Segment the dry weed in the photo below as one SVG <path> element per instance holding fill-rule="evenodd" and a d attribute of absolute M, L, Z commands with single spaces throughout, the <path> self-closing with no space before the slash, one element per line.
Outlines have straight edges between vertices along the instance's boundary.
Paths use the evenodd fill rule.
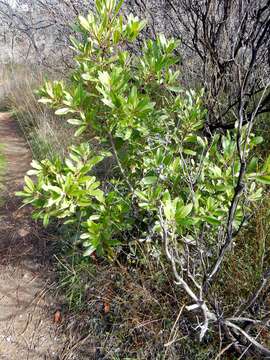
<path fill-rule="evenodd" d="M 70 144 L 72 137 L 72 131 L 68 125 L 55 116 L 53 112 L 38 102 L 38 98 L 34 92 L 41 86 L 44 81 L 44 73 L 43 68 L 18 65 L 3 65 L 0 68 L 0 97 L 1 101 L 0 108 L 11 111 L 16 118 L 29 144 L 33 154 L 37 158 L 51 157 L 58 153 L 61 156 L 65 154 L 67 148 Z M 50 74 L 50 77 L 55 77 L 55 74 Z"/>

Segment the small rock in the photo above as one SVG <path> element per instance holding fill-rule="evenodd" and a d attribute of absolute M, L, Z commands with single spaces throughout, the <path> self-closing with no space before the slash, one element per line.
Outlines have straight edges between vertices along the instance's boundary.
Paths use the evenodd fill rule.
<path fill-rule="evenodd" d="M 9 337 L 6 337 L 6 341 L 10 343 L 12 341 L 12 337 L 11 336 L 7 336 Z"/>
<path fill-rule="evenodd" d="M 28 229 L 22 228 L 18 230 L 18 235 L 22 238 L 24 238 L 29 235 L 30 231 Z"/>

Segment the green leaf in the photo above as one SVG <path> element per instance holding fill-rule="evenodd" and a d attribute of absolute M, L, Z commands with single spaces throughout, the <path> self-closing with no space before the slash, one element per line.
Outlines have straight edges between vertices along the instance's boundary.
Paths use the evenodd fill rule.
<path fill-rule="evenodd" d="M 253 157 L 249 163 L 247 168 L 247 172 L 255 172 L 257 169 L 258 163 L 258 159 L 259 158 Z"/>
<path fill-rule="evenodd" d="M 16 196 L 21 197 L 32 197 L 32 194 L 31 193 L 27 193 L 22 191 L 19 191 L 15 193 Z"/>
<path fill-rule="evenodd" d="M 92 215 L 89 217 L 89 220 L 93 221 L 98 220 L 100 219 L 100 215 L 96 214 Z"/>
<path fill-rule="evenodd" d="M 62 116 L 60 115 L 65 115 L 71 112 L 75 112 L 69 108 L 61 108 L 55 111 L 55 115 L 57 115 Z"/>
<path fill-rule="evenodd" d="M 85 233 L 81 234 L 80 238 L 81 240 L 85 240 L 90 238 L 90 234 L 88 233 Z"/>
<path fill-rule="evenodd" d="M 105 88 L 109 88 L 110 86 L 110 76 L 108 72 L 104 71 L 105 72 L 99 72 L 99 80 L 100 82 Z"/>
<path fill-rule="evenodd" d="M 81 26 L 87 31 L 90 32 L 91 30 L 90 24 L 89 23 L 86 18 L 82 17 L 84 16 L 79 16 L 79 19 L 78 17 Z"/>
<path fill-rule="evenodd" d="M 75 133 L 75 137 L 77 137 L 81 135 L 82 133 L 86 131 L 87 127 L 88 126 L 82 125 L 84 126 L 80 126 L 79 128 Z"/>
<path fill-rule="evenodd" d="M 91 168 L 93 167 L 102 161 L 105 158 L 101 155 L 97 155 L 99 156 L 95 156 L 91 158 L 88 162 L 88 164 Z"/>
<path fill-rule="evenodd" d="M 260 176 L 256 176 L 255 178 L 258 182 L 263 184 L 270 185 L 270 175 L 262 175 Z"/>
<path fill-rule="evenodd" d="M 171 197 L 169 192 L 170 191 L 166 190 L 163 195 L 162 200 L 164 203 L 168 201 L 171 201 Z"/>
<path fill-rule="evenodd" d="M 190 149 L 185 148 L 183 151 L 186 155 L 196 156 L 194 155 L 198 154 L 194 151 Z"/>
<path fill-rule="evenodd" d="M 263 167 L 263 172 L 266 173 L 270 173 L 270 154 L 265 161 Z"/>
<path fill-rule="evenodd" d="M 25 176 L 24 179 L 25 183 L 29 190 L 34 191 L 35 187 L 33 181 L 29 178 L 31 177 Z"/>
<path fill-rule="evenodd" d="M 123 4 L 124 0 L 119 0 L 117 5 L 116 6 L 114 10 L 114 16 L 118 15 L 119 12 Z"/>
<path fill-rule="evenodd" d="M 96 198 L 99 202 L 103 203 L 105 202 L 104 195 L 103 191 L 98 189 L 94 190 L 93 190 L 89 192 L 90 195 Z"/>
<path fill-rule="evenodd" d="M 39 103 L 46 104 L 52 104 L 53 102 L 53 100 L 48 98 L 42 98 L 38 100 Z"/>
<path fill-rule="evenodd" d="M 96 251 L 96 247 L 92 246 L 90 246 L 83 252 L 83 256 L 85 257 L 89 256 L 95 252 Z"/>
<path fill-rule="evenodd" d="M 257 136 L 253 138 L 252 137 L 251 142 L 252 144 L 257 145 L 263 143 L 264 140 L 262 136 Z"/>
<path fill-rule="evenodd" d="M 173 86 L 167 85 L 169 86 L 166 86 L 168 90 L 172 91 L 173 92 L 178 93 L 182 92 L 182 88 L 178 86 Z"/>
<path fill-rule="evenodd" d="M 135 193 L 136 196 L 141 200 L 145 202 L 148 202 L 148 198 L 145 192 L 136 190 Z"/>
<path fill-rule="evenodd" d="M 72 171 L 74 171 L 76 168 L 71 160 L 67 158 L 66 160 L 65 158 L 65 162 L 68 168 Z"/>
<path fill-rule="evenodd" d="M 72 125 L 79 126 L 83 124 L 82 120 L 76 119 L 68 119 L 67 122 Z"/>
<path fill-rule="evenodd" d="M 40 172 L 37 170 L 32 170 L 34 169 L 27 171 L 27 175 L 30 176 L 36 175 Z"/>
<path fill-rule="evenodd" d="M 221 225 L 221 221 L 215 217 L 211 216 L 206 216 L 205 215 L 204 220 L 207 222 L 212 225 L 217 226 Z"/>
<path fill-rule="evenodd" d="M 176 210 L 177 204 L 179 200 L 179 198 L 175 198 L 173 201 L 170 199 L 166 200 L 164 203 L 163 207 L 165 216 L 168 221 L 171 221 L 175 219 Z"/>
<path fill-rule="evenodd" d="M 206 145 L 206 143 L 202 137 L 198 136 L 197 135 L 197 140 L 198 144 L 204 148 Z"/>
<path fill-rule="evenodd" d="M 182 219 L 187 217 L 191 212 L 193 208 L 193 204 L 191 202 L 190 204 L 183 206 L 178 207 L 177 205 L 176 218 L 176 220 Z"/>
<path fill-rule="evenodd" d="M 155 176 L 149 176 L 147 177 L 146 177 L 142 179 L 142 183 L 145 185 L 152 185 L 156 183 L 158 178 Z"/>
<path fill-rule="evenodd" d="M 34 169 L 41 170 L 42 168 L 42 167 L 38 161 L 34 160 L 32 160 L 31 165 Z"/>
<path fill-rule="evenodd" d="M 184 139 L 184 141 L 189 143 L 193 143 L 193 144 L 197 142 L 197 136 L 192 134 L 187 135 Z"/>
<path fill-rule="evenodd" d="M 43 226 L 46 227 L 48 226 L 50 217 L 49 214 L 45 214 L 43 218 Z"/>

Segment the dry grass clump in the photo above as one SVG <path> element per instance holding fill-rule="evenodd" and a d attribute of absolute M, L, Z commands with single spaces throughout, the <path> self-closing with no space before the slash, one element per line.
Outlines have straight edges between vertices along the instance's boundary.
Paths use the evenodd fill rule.
<path fill-rule="evenodd" d="M 250 223 L 245 230 L 236 239 L 232 250 L 223 265 L 219 282 L 215 285 L 215 291 L 218 297 L 222 299 L 222 304 L 224 316 L 227 314 L 235 313 L 240 309 L 245 309 L 247 305 L 252 300 L 253 296 L 260 288 L 262 280 L 269 271 L 270 267 L 270 195 L 268 192 L 263 202 L 256 210 Z M 270 348 L 270 337 L 269 324 L 270 304 L 269 297 L 270 285 L 269 280 L 263 290 L 259 292 L 256 301 L 252 302 L 249 308 L 250 317 L 261 319 L 261 323 L 253 327 L 257 340 L 267 348 Z M 244 359 L 253 359 L 251 348 Z M 227 352 L 222 359 L 230 358 Z M 254 359 L 258 359 L 258 355 L 254 354 Z"/>
<path fill-rule="evenodd" d="M 44 74 L 43 69 L 37 66 L 9 65 L 2 65 L 0 68 L 0 107 L 4 110 L 11 111 L 16 118 L 29 144 L 35 158 L 53 157 L 56 154 L 63 155 L 70 143 L 72 131 L 65 123 L 55 116 L 53 112 L 38 102 L 35 92 L 42 84 L 44 80 Z M 50 77 L 54 77 L 54 74 L 50 74 Z"/>
<path fill-rule="evenodd" d="M 270 268 L 270 206 L 269 204 L 270 194 L 267 194 L 263 203 L 257 208 L 251 221 L 245 230 L 236 238 L 233 249 L 224 263 L 222 271 L 222 277 L 219 283 L 219 287 L 218 292 L 220 292 L 224 300 L 225 309 L 230 311 L 239 306 L 249 298 L 250 294 L 253 293 L 260 283 L 264 273 Z"/>
<path fill-rule="evenodd" d="M 181 308 L 181 304 L 176 299 L 174 306 L 167 306 L 171 302 L 169 289 L 165 290 L 169 285 L 169 279 L 162 279 L 166 284 L 159 288 L 153 286 L 155 281 L 144 274 L 140 274 L 140 279 L 133 273 L 129 273 L 127 269 L 109 266 L 101 264 L 93 267 L 90 274 L 88 264 L 88 280 L 85 284 L 84 301 L 85 307 L 79 314 L 69 315 L 65 324 L 65 330 L 69 335 L 68 347 L 64 351 L 65 359 L 104 359 L 158 359 L 161 354 L 165 354 L 166 350 L 165 344 L 170 339 L 170 331 L 173 325 L 172 321 L 177 315 Z M 185 337 L 177 324 L 175 331 L 176 341 L 174 347 L 178 349 Z M 170 347 L 167 352 L 171 353 Z"/>
<path fill-rule="evenodd" d="M 191 325 L 195 320 L 184 307 L 190 302 L 180 287 L 175 285 L 172 273 L 166 264 L 152 262 L 144 265 L 123 263 L 110 264 L 96 259 L 83 259 L 71 250 L 59 259 L 59 276 L 56 284 L 59 295 L 63 297 L 63 320 L 61 329 L 67 334 L 67 342 L 63 349 L 61 359 L 69 360 L 76 359 L 86 360 L 103 359 L 118 360 L 127 359 L 131 360 L 174 359 L 184 360 L 189 359 L 207 360 L 218 353 L 218 338 L 215 343 L 217 347 L 209 344 L 213 340 L 211 335 L 206 339 L 204 344 L 198 344 L 194 337 L 194 330 Z"/>

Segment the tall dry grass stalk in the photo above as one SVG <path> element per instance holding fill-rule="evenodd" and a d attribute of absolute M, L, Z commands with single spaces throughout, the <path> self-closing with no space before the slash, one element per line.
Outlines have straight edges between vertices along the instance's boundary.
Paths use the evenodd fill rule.
<path fill-rule="evenodd" d="M 55 116 L 53 112 L 38 102 L 35 92 L 41 85 L 44 80 L 44 73 L 41 68 L 19 65 L 0 65 L 0 109 L 11 111 L 16 118 L 31 149 L 35 158 L 53 157 L 55 154 L 64 155 L 72 137 L 70 128 L 61 120 Z M 49 76 L 53 77 L 53 73 Z"/>

